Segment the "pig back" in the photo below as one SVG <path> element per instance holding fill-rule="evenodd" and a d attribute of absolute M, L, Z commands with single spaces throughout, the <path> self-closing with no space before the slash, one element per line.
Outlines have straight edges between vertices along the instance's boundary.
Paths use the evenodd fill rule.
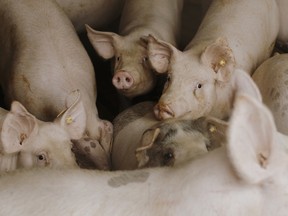
<path fill-rule="evenodd" d="M 118 115 L 113 121 L 113 127 L 114 135 L 113 133 L 112 159 L 112 169 L 117 170 L 128 170 L 137 168 L 138 164 L 135 154 L 136 149 L 140 143 L 140 140 L 144 131 L 150 127 L 158 121 L 154 118 L 153 110 L 154 102 L 149 102 L 145 101 L 137 104 L 125 110 Z"/>
<path fill-rule="evenodd" d="M 287 86 L 288 84 L 288 54 L 277 54 L 272 57 L 268 59 L 259 66 L 254 73 L 252 77 L 255 82 L 259 88 L 263 99 L 263 103 L 271 110 L 275 120 L 276 126 L 279 132 L 286 134 L 288 134 L 288 116 L 287 112 L 288 104 L 287 100 L 288 96 Z"/>

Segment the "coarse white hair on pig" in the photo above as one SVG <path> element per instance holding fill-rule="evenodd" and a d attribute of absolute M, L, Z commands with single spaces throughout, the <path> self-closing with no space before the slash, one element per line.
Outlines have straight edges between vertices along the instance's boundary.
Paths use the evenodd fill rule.
<path fill-rule="evenodd" d="M 288 210 L 287 202 L 288 184 L 288 168 L 287 145 L 288 141 L 287 137 L 277 132 L 271 113 L 262 103 L 247 95 L 238 95 L 235 101 L 235 108 L 229 122 L 227 144 L 181 166 L 161 168 L 150 168 L 132 171 L 117 171 L 113 172 L 84 170 L 85 169 L 60 169 L 20 171 L 0 176 L 0 215 L 70 215 L 150 215 L 154 216 L 163 215 L 207 215 L 212 216 L 216 215 L 275 216 L 286 215 Z"/>
<path fill-rule="evenodd" d="M 0 172 L 9 172 L 19 168 L 46 167 L 77 167 L 76 159 L 72 151 L 72 139 L 80 139 L 85 130 L 86 117 L 84 107 L 80 97 L 80 93 L 77 89 L 67 97 L 67 104 L 73 101 L 53 122 L 45 122 L 38 119 L 26 110 L 26 109 L 19 101 L 14 101 L 11 105 L 10 111 L 2 110 L 1 114 L 0 157 Z"/>

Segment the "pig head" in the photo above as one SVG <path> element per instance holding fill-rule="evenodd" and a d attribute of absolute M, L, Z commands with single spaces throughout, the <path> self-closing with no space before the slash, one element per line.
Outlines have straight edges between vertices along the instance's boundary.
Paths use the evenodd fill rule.
<path fill-rule="evenodd" d="M 136 157 L 138 161 L 138 167 L 174 166 L 192 159 L 207 152 L 219 147 L 226 142 L 226 132 L 228 124 L 225 122 L 215 118 L 209 117 L 202 117 L 196 120 L 192 120 L 187 118 L 179 119 L 168 119 L 161 122 L 148 129 L 144 132 L 139 146 L 136 150 Z"/>
<path fill-rule="evenodd" d="M 1 136 L 0 163 L 0 171 L 8 172 L 20 168 L 43 167 L 77 167 L 75 156 L 71 151 L 72 145 L 71 139 L 79 139 L 82 137 L 85 130 L 86 118 L 84 107 L 80 97 L 80 93 L 76 91 L 77 96 L 73 104 L 62 112 L 53 122 L 48 122 L 40 121 L 27 111 L 25 107 L 21 103 L 14 101 L 11 106 L 11 109 L 4 118 L 2 125 Z"/>
<path fill-rule="evenodd" d="M 226 39 L 224 38 L 219 38 L 213 43 L 208 46 L 199 54 L 198 48 L 181 52 L 172 45 L 166 42 L 157 39 L 151 35 L 148 36 L 148 58 L 155 71 L 159 73 L 167 73 L 167 80 L 160 98 L 154 109 L 155 116 L 159 119 L 163 119 L 177 117 L 189 112 L 194 119 L 204 116 L 211 115 L 221 119 L 227 118 L 230 115 L 232 103 L 235 93 L 240 89 L 248 92 L 257 98 L 261 98 L 259 91 L 249 76 L 243 71 L 235 67 L 235 59 Z"/>
<path fill-rule="evenodd" d="M 127 36 L 121 36 L 115 33 L 109 32 L 103 32 L 94 30 L 86 24 L 87 34 L 89 39 L 91 43 L 98 55 L 105 59 L 110 59 L 114 57 L 114 69 L 112 81 L 113 84 L 119 92 L 129 98 L 133 98 L 133 97 L 147 93 L 155 87 L 156 83 L 156 74 L 152 71 L 150 66 L 148 60 L 145 41 L 140 40 L 140 36 L 132 37 L 131 35 Z"/>

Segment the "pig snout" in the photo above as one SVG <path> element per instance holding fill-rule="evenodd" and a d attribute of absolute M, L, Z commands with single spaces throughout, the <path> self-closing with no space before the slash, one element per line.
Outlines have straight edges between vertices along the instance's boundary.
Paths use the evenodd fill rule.
<path fill-rule="evenodd" d="M 115 87 L 120 90 L 125 90 L 131 88 L 132 84 L 133 86 L 134 81 L 133 77 L 128 73 L 124 71 L 119 71 L 121 72 L 117 72 L 113 77 L 112 82 Z"/>
<path fill-rule="evenodd" d="M 154 107 L 154 113 L 157 119 L 158 118 L 160 120 L 171 118 L 175 117 L 175 113 L 173 111 L 169 106 L 170 105 L 165 104 L 160 102 L 161 103 L 156 104 Z"/>

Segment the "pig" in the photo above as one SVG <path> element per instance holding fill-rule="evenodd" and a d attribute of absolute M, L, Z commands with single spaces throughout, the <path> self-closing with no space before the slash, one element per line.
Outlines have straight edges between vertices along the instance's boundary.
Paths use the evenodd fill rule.
<path fill-rule="evenodd" d="M 137 104 L 121 112 L 113 121 L 113 143 L 111 155 L 113 170 L 131 170 L 145 167 L 168 166 L 175 166 L 197 156 L 220 146 L 225 141 L 225 128 L 226 122 L 211 118 L 200 118 L 196 120 L 191 120 L 188 115 L 182 118 L 170 119 L 163 121 L 158 121 L 153 114 L 153 107 L 156 102 L 146 101 Z"/>
<path fill-rule="evenodd" d="M 67 15 L 73 24 L 77 32 L 80 33 L 85 31 L 85 24 L 88 24 L 94 28 L 103 28 L 108 26 L 112 23 L 119 19 L 125 0 L 96 0 L 98 1 L 92 0 L 55 0 L 64 11 Z"/>
<path fill-rule="evenodd" d="M 276 2 L 273 0 L 240 1 L 236 0 L 225 1 L 221 0 L 214 0 L 211 4 L 194 37 L 186 47 L 183 52 L 174 47 L 173 45 L 152 35 L 148 39 L 148 59 L 153 69 L 160 74 L 167 73 L 167 80 L 160 98 L 154 110 L 155 116 L 159 119 L 163 119 L 177 117 L 189 112 L 195 114 L 194 118 L 209 115 L 222 119 L 226 119 L 230 116 L 234 95 L 240 90 L 258 97 L 259 95 L 250 76 L 257 66 L 270 56 L 272 52 L 279 29 L 279 11 Z"/>
<path fill-rule="evenodd" d="M 285 0 L 276 0 L 279 10 L 279 20 L 280 24 L 279 31 L 277 38 L 277 42 L 279 42 L 279 44 L 287 53 L 288 51 L 288 30 L 287 21 L 288 17 L 287 14 L 288 2 Z"/>
<path fill-rule="evenodd" d="M 112 81 L 118 92 L 130 99 L 140 95 L 143 95 L 153 90 L 157 82 L 157 77 L 151 68 L 148 62 L 146 50 L 146 42 L 140 40 L 140 37 L 150 34 L 156 35 L 160 38 L 176 46 L 180 38 L 179 34 L 180 30 L 181 14 L 183 6 L 183 0 L 150 0 L 146 1 L 138 0 L 126 0 L 123 9 L 119 26 L 119 34 L 112 32 L 97 31 L 91 28 L 87 24 L 87 35 L 92 45 L 99 56 L 105 59 L 110 59 L 114 57 L 114 69 Z"/>
<path fill-rule="evenodd" d="M 178 166 L 186 161 L 213 150 L 225 144 L 226 138 L 227 122 L 215 118 L 203 117 L 193 120 L 186 118 L 169 119 L 159 123 L 144 131 L 142 135 L 140 144 L 136 151 L 136 156 L 138 164 L 138 168 L 164 166 Z"/>
<path fill-rule="evenodd" d="M 41 1 L 33 0 L 21 0 L 17 1 L 2 0 L 0 3 L 0 21 L 2 25 L 0 32 L 0 48 L 1 52 L 0 63 L 0 75 L 1 79 L 0 83 L 5 97 L 5 101 L 6 107 L 11 101 L 16 100 L 23 104 L 28 111 L 40 120 L 45 121 L 52 121 L 63 109 L 67 95 L 76 89 L 80 90 L 85 112 L 87 116 L 83 136 L 87 135 L 90 138 L 101 144 L 105 149 L 105 153 L 109 158 L 109 154 L 113 130 L 111 122 L 99 118 L 98 111 L 96 105 L 96 81 L 94 69 L 90 59 L 85 49 L 81 43 L 71 22 L 61 8 L 52 0 L 45 0 Z"/>
<path fill-rule="evenodd" d="M 288 93 L 287 89 L 288 81 L 288 54 L 276 54 L 270 58 L 265 61 L 257 68 L 252 77 L 255 82 L 259 88 L 263 98 L 263 102 L 271 111 L 275 120 L 277 130 L 284 134 L 288 135 L 288 118 L 287 114 L 288 102 L 287 103 L 288 97 Z"/>
<path fill-rule="evenodd" d="M 278 216 L 286 215 L 288 210 L 287 202 L 288 184 L 288 164 L 287 149 L 288 137 L 277 131 L 271 113 L 262 103 L 250 96 L 244 95 L 237 95 L 235 102 L 235 108 L 230 119 L 227 134 L 227 143 L 223 146 L 186 163 L 181 166 L 173 167 L 148 168 L 131 171 L 104 171 L 77 169 L 28 170 L 24 172 L 19 171 L 0 176 L 0 215 L 7 215 L 102 215 L 149 215 L 153 216 L 160 215 L 202 215 L 269 216 L 273 215 Z"/>
<path fill-rule="evenodd" d="M 26 110 L 26 109 L 20 102 L 16 101 L 12 102 L 10 111 L 1 108 L 0 117 L 1 132 L 0 141 L 0 173 L 10 172 L 16 169 L 21 168 L 29 169 L 33 167 L 68 168 L 77 167 L 76 159 L 71 150 L 72 146 L 71 139 L 80 139 L 85 128 L 86 117 L 83 104 L 80 98 L 80 93 L 76 91 L 77 94 L 73 93 L 68 96 L 71 97 L 76 94 L 76 100 L 62 113 L 52 122 L 46 122 L 39 120 Z M 71 117 L 75 121 L 70 121 Z"/>

